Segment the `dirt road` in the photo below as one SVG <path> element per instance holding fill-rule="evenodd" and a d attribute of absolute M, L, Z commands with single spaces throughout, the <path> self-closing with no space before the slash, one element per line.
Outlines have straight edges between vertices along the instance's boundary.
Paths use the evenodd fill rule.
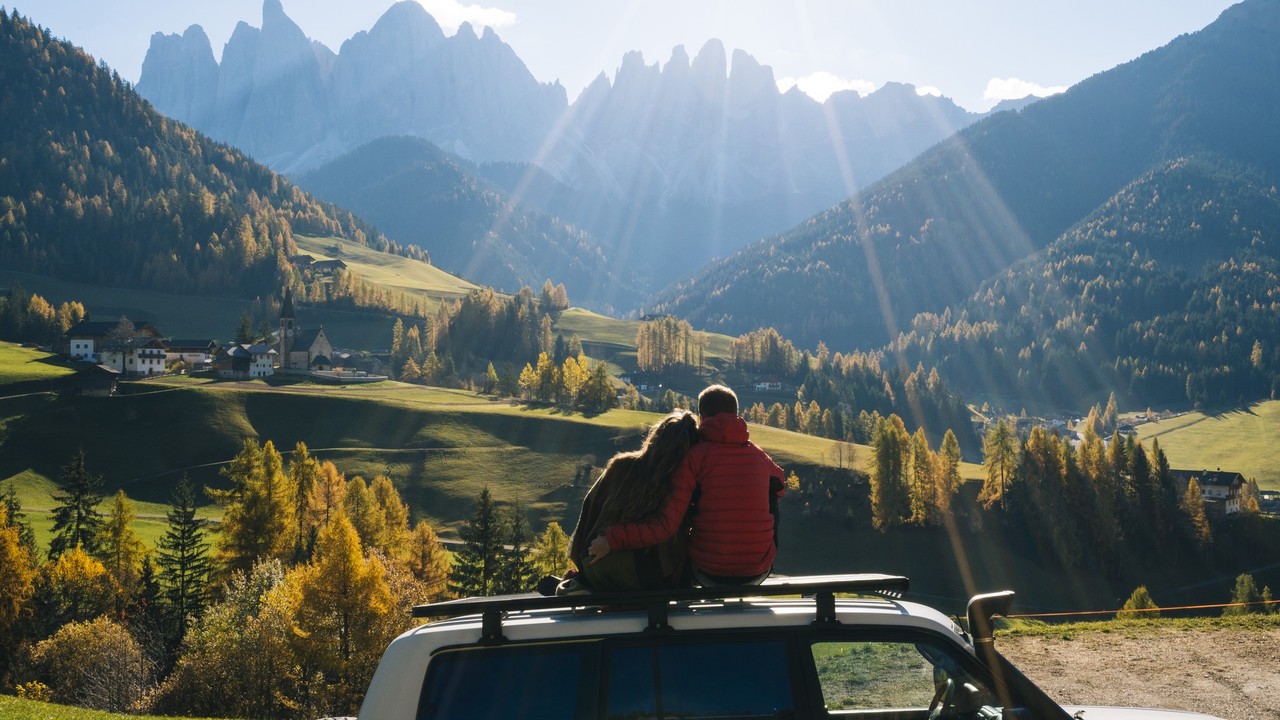
<path fill-rule="evenodd" d="M 1071 632 L 1067 637 L 1000 637 L 996 642 L 1001 652 L 1060 704 L 1078 704 L 1155 707 L 1200 712 L 1229 720 L 1280 719 L 1280 629 L 1243 630 L 1207 630 L 1160 626 L 1129 630 Z"/>

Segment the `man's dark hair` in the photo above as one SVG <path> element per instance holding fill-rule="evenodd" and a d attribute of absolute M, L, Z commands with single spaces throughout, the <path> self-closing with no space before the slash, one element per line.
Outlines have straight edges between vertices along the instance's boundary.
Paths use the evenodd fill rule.
<path fill-rule="evenodd" d="M 701 418 L 707 418 L 720 413 L 738 413 L 738 399 L 735 393 L 728 386 L 716 384 L 706 388 L 698 395 L 698 413 Z"/>

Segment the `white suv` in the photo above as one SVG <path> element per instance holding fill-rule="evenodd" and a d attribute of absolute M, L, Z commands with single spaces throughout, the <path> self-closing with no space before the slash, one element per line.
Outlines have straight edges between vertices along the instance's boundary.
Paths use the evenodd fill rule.
<path fill-rule="evenodd" d="M 360 712 L 361 720 L 469 720 L 531 718 L 552 720 L 700 718 L 856 718 L 868 720 L 1019 719 L 1208 718 L 1187 713 L 1111 708 L 1061 708 L 995 651 L 991 641 L 991 616 L 1007 612 L 1011 591 L 975 597 L 968 606 L 969 634 L 936 610 L 900 599 L 908 586 L 907 578 L 881 575 L 773 578 L 760 586 L 550 597 L 527 595 L 457 600 L 414 608 L 416 617 L 450 618 L 415 628 L 391 642 L 374 676 Z"/>

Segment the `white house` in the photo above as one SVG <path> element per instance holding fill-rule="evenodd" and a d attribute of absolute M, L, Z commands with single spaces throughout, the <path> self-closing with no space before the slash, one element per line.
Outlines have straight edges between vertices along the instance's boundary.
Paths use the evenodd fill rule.
<path fill-rule="evenodd" d="M 1228 471 L 1209 471 L 1171 470 L 1170 473 L 1184 494 L 1190 480 L 1194 478 L 1200 486 L 1202 499 L 1205 501 L 1206 511 L 1216 515 L 1227 515 L 1241 512 L 1242 491 L 1246 481 L 1241 473 Z"/>
<path fill-rule="evenodd" d="M 70 328 L 65 334 L 68 355 L 75 360 L 105 365 L 103 354 L 104 348 L 108 345 L 119 345 L 125 341 L 141 339 L 158 339 L 162 336 L 150 322 L 131 322 L 123 319 L 116 321 L 83 321 Z M 115 367 L 122 372 L 129 372 L 121 367 Z M 117 352 L 118 357 L 124 355 Z"/>

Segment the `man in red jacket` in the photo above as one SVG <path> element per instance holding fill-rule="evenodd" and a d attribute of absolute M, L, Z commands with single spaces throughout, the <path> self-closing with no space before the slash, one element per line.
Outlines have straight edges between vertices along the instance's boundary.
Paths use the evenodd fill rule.
<path fill-rule="evenodd" d="M 688 548 L 696 582 L 703 585 L 759 584 L 768 576 L 776 555 L 777 499 L 783 494 L 783 470 L 760 448 L 750 441 L 746 423 L 738 414 L 738 399 L 730 388 L 714 384 L 698 395 L 700 442 L 691 447 L 672 477 L 672 492 L 658 514 L 644 521 L 611 526 L 591 543 L 588 551 L 594 561 L 615 549 L 632 549 L 659 544 L 681 531 L 690 505 L 694 505 Z"/>

